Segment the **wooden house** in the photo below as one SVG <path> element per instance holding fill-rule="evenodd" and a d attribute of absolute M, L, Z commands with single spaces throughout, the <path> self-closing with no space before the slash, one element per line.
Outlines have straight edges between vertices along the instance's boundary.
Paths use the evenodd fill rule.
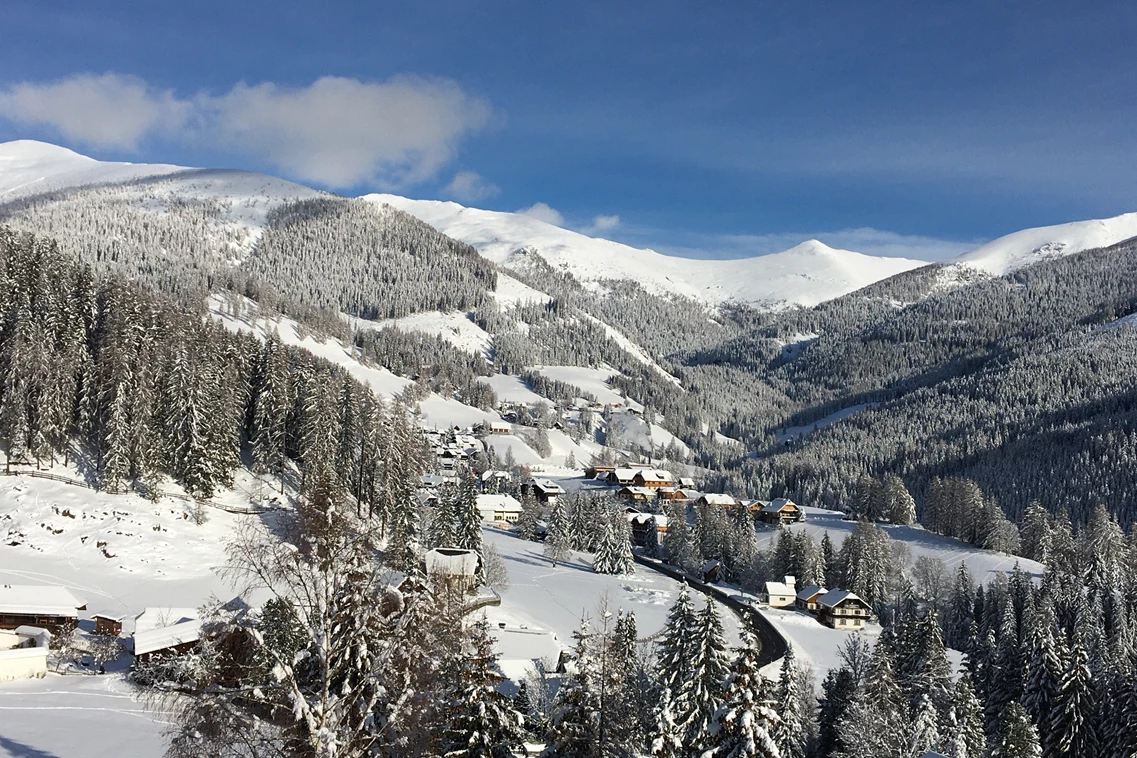
<path fill-rule="evenodd" d="M 93 615 L 94 625 L 94 633 L 98 635 L 109 636 L 118 636 L 122 631 L 122 625 L 123 617 L 98 613 Z"/>
<path fill-rule="evenodd" d="M 616 469 L 616 466 L 612 465 L 592 465 L 585 469 L 585 474 L 587 478 L 594 479 L 602 478 L 606 479 L 608 475 Z"/>
<path fill-rule="evenodd" d="M 607 474 L 606 481 L 610 486 L 631 486 L 635 484 L 635 477 L 639 469 L 629 468 L 615 468 Z"/>
<path fill-rule="evenodd" d="M 755 504 L 761 503 L 761 508 L 756 511 L 758 519 L 765 523 L 776 524 L 789 524 L 804 520 L 804 514 L 800 507 L 787 498 L 780 498 L 767 502 L 757 500 Z"/>
<path fill-rule="evenodd" d="M 202 627 L 197 608 L 150 607 L 145 609 L 135 620 L 135 629 L 133 635 L 133 650 L 136 662 L 145 663 L 156 658 L 176 656 L 195 649 L 201 638 Z"/>
<path fill-rule="evenodd" d="M 707 493 L 700 496 L 696 502 L 697 505 L 704 506 L 713 506 L 722 507 L 728 509 L 738 506 L 738 502 L 732 495 L 713 493 Z"/>
<path fill-rule="evenodd" d="M 829 591 L 817 585 L 809 585 L 797 593 L 795 603 L 795 607 L 800 611 L 804 611 L 816 615 L 819 607 L 817 602 L 820 597 Z"/>
<path fill-rule="evenodd" d="M 73 629 L 78 623 L 78 611 L 87 609 L 85 602 L 77 598 L 65 587 L 49 585 L 20 585 L 2 584 L 0 588 L 0 629 L 14 629 L 21 626 L 32 626 L 45 628 L 57 634 Z"/>
<path fill-rule="evenodd" d="M 427 552 L 424 557 L 426 575 L 430 581 L 472 593 L 476 591 L 478 584 L 478 569 L 481 559 L 477 551 L 464 549 L 443 547 L 433 549 Z"/>
<path fill-rule="evenodd" d="M 550 505 L 556 502 L 558 497 L 565 494 L 565 489 L 551 480 L 543 478 L 533 478 L 523 483 L 521 491 L 531 493 L 540 503 Z"/>
<path fill-rule="evenodd" d="M 863 628 L 871 616 L 871 609 L 868 603 L 850 591 L 844 590 L 831 590 L 817 599 L 818 610 L 817 615 L 820 622 L 835 629 L 856 630 Z"/>
<path fill-rule="evenodd" d="M 673 478 L 669 472 L 656 469 L 640 469 L 633 477 L 632 481 L 635 486 L 656 489 L 673 485 Z"/>
<path fill-rule="evenodd" d="M 657 537 L 656 541 L 661 542 L 668 529 L 668 519 L 666 515 L 635 512 L 626 514 L 631 528 L 631 539 L 633 544 L 638 547 L 646 547 L 649 542 L 649 534 L 654 525 Z"/>
<path fill-rule="evenodd" d="M 617 491 L 617 496 L 623 500 L 630 503 L 644 503 L 649 502 L 655 499 L 655 492 L 649 488 L 636 486 L 625 486 Z"/>

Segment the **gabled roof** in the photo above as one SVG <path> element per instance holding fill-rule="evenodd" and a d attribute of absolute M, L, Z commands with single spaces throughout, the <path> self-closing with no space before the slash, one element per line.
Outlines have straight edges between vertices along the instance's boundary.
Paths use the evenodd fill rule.
<path fill-rule="evenodd" d="M 705 501 L 708 505 L 715 505 L 732 506 L 737 504 L 736 499 L 732 496 L 727 494 L 711 493 L 707 493 L 702 495 L 700 499 Z"/>
<path fill-rule="evenodd" d="M 767 595 L 774 596 L 774 595 L 783 596 L 795 596 L 796 594 L 794 587 L 783 582 L 769 581 L 765 583 Z"/>
<path fill-rule="evenodd" d="M 479 557 L 477 551 L 453 548 L 436 548 L 427 552 L 425 556 L 426 570 L 428 575 L 445 575 L 474 576 L 477 572 Z"/>
<path fill-rule="evenodd" d="M 797 507 L 796 503 L 787 498 L 778 498 L 764 504 L 762 510 L 763 513 L 778 513 L 786 507 L 789 506 Z"/>
<path fill-rule="evenodd" d="M 540 490 L 546 494 L 564 494 L 565 490 L 558 484 L 548 479 L 533 479 L 533 486 Z"/>
<path fill-rule="evenodd" d="M 184 644 L 199 641 L 201 634 L 201 621 L 197 619 L 190 619 L 170 626 L 158 628 L 142 632 L 134 632 L 134 655 L 137 656 L 178 646 Z"/>
<path fill-rule="evenodd" d="M 636 472 L 636 476 L 642 477 L 646 481 L 661 481 L 670 482 L 674 480 L 669 472 L 657 469 L 641 469 Z"/>
<path fill-rule="evenodd" d="M 478 494 L 476 506 L 479 511 L 508 512 L 520 513 L 522 509 L 521 503 L 511 496 L 503 494 Z"/>
<path fill-rule="evenodd" d="M 824 594 L 829 591 L 823 587 L 816 585 L 809 585 L 796 594 L 797 599 L 807 602 L 813 599 L 818 595 Z"/>
<path fill-rule="evenodd" d="M 23 615 L 36 615 L 78 618 L 77 610 L 83 608 L 85 603 L 70 592 L 66 587 L 55 585 L 17 585 L 5 584 L 0 586 L 0 614 Z"/>
<path fill-rule="evenodd" d="M 148 607 L 136 617 L 134 630 L 135 634 L 147 632 L 158 629 L 170 627 L 189 620 L 193 620 L 199 618 L 199 612 L 198 608 L 178 607 Z"/>
<path fill-rule="evenodd" d="M 625 486 L 620 489 L 617 494 L 624 494 L 626 493 L 642 495 L 646 497 L 652 498 L 655 494 L 654 490 L 645 487 L 633 486 Z"/>
<path fill-rule="evenodd" d="M 851 600 L 864 604 L 867 608 L 868 603 L 852 592 L 847 590 L 831 590 L 817 600 L 818 604 L 830 608 L 834 608 L 844 602 Z"/>
<path fill-rule="evenodd" d="M 616 468 L 611 471 L 609 475 L 614 476 L 620 481 L 631 481 L 640 470 L 641 469 L 625 468 Z"/>

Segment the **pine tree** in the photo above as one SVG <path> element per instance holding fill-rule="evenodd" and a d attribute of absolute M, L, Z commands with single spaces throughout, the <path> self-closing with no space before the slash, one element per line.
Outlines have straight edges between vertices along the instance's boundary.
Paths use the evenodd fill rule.
<path fill-rule="evenodd" d="M 659 758 L 680 758 L 686 754 L 684 750 L 684 739 L 685 731 L 676 721 L 671 696 L 671 690 L 665 687 L 661 693 L 655 730 L 650 746 L 650 754 Z"/>
<path fill-rule="evenodd" d="M 898 477 L 890 474 L 886 476 L 883 484 L 884 516 L 892 524 L 906 525 L 914 523 L 916 519 L 916 507 L 915 502 L 902 480 Z"/>
<path fill-rule="evenodd" d="M 540 516 L 540 510 L 536 501 L 531 493 L 527 492 L 522 495 L 521 502 L 521 512 L 513 532 L 521 539 L 532 541 L 536 539 L 538 523 Z"/>
<path fill-rule="evenodd" d="M 547 747 L 543 755 L 553 758 L 600 758 L 599 742 L 600 702 L 594 687 L 595 665 L 589 623 L 583 618 L 579 629 L 575 634 L 574 655 L 569 676 L 562 684 L 555 699 L 546 740 Z"/>
<path fill-rule="evenodd" d="M 749 756 L 768 758 L 783 758 L 774 736 L 779 729 L 780 721 L 767 683 L 760 674 L 757 647 L 749 640 L 744 640 L 744 646 L 739 649 L 726 679 L 722 706 L 717 709 L 707 731 L 708 738 L 703 758 L 743 758 Z M 687 747 L 699 751 L 700 743 L 691 741 L 689 732 Z"/>
<path fill-rule="evenodd" d="M 1097 754 L 1097 737 L 1093 723 L 1097 703 L 1094 694 L 1092 676 L 1089 666 L 1088 652 L 1080 641 L 1072 647 L 1060 684 L 1058 695 L 1051 708 L 1047 738 L 1043 746 L 1043 753 L 1048 758 L 1092 756 Z"/>
<path fill-rule="evenodd" d="M 987 746 L 985 732 L 982 706 L 976 696 L 969 677 L 965 672 L 956 683 L 953 693 L 951 711 L 947 731 L 950 736 L 947 747 L 950 758 L 981 758 L 985 755 Z"/>
<path fill-rule="evenodd" d="M 494 652 L 488 622 L 484 616 L 471 627 L 471 654 L 465 657 L 459 677 L 459 690 L 453 706 L 453 713 L 443 736 L 444 755 L 465 758 L 509 758 L 514 755 L 514 748 L 524 748 L 523 718 L 514 708 L 510 699 L 497 690 L 502 678 L 495 670 L 497 656 Z"/>
<path fill-rule="evenodd" d="M 604 531 L 593 560 L 593 568 L 596 573 L 625 575 L 634 573 L 634 562 L 632 554 L 629 528 L 627 520 L 619 510 L 614 510 L 605 515 Z"/>
<path fill-rule="evenodd" d="M 561 500 L 559 499 L 553 504 L 549 519 L 544 546 L 544 554 L 551 562 L 554 567 L 559 563 L 568 560 L 572 555 L 571 538 L 568 532 L 568 518 Z"/>
<path fill-rule="evenodd" d="M 1021 529 L 1021 547 L 1023 556 L 1044 564 L 1049 564 L 1052 538 L 1049 514 L 1036 499 L 1028 504 L 1025 512 Z"/>
<path fill-rule="evenodd" d="M 917 703 L 914 712 L 914 717 L 910 728 L 909 749 L 909 754 L 918 756 L 936 750 L 939 746 L 941 739 L 937 709 L 928 696 L 923 695 Z"/>
<path fill-rule="evenodd" d="M 1010 704 L 1002 719 L 998 736 L 993 745 L 990 754 L 991 758 L 1041 758 L 1042 754 L 1038 734 L 1028 715 L 1018 702 Z M 1071 753 L 1070 756 L 1091 754 Z"/>
<path fill-rule="evenodd" d="M 774 740 L 783 758 L 804 758 L 806 746 L 806 725 L 810 716 L 803 712 L 801 696 L 799 690 L 799 674 L 792 647 L 787 645 L 787 651 L 783 659 L 780 678 L 777 686 L 775 704 L 779 721 L 773 733 Z"/>
<path fill-rule="evenodd" d="M 669 611 L 667 619 L 656 643 L 657 679 L 662 690 L 668 691 L 670 704 L 676 718 L 688 710 L 684 685 L 694 676 L 695 662 L 694 638 L 699 620 L 685 584 Z"/>
<path fill-rule="evenodd" d="M 680 723 L 687 728 L 687 745 L 697 748 L 707 746 L 707 740 L 712 721 L 716 712 L 723 702 L 723 683 L 729 667 L 721 622 L 714 601 L 708 595 L 706 605 L 698 615 L 692 647 L 693 659 L 692 675 L 686 681 L 681 683 L 677 700 L 683 707 L 678 713 Z"/>
<path fill-rule="evenodd" d="M 473 475 L 469 470 L 462 470 L 460 474 L 456 513 L 457 517 L 456 546 L 463 549 L 480 552 L 482 547 L 481 515 L 477 507 L 477 494 Z"/>

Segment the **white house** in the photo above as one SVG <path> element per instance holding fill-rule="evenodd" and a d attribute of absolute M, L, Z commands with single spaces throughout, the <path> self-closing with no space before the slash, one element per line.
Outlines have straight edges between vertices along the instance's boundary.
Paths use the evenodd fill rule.
<path fill-rule="evenodd" d="M 469 592 L 475 591 L 478 584 L 477 571 L 481 559 L 477 551 L 464 549 L 443 547 L 430 550 L 424 556 L 426 574 L 430 580 L 457 587 Z"/>
<path fill-rule="evenodd" d="M 52 633 L 46 629 L 29 626 L 21 626 L 13 630 L 0 630 L 0 681 L 8 681 L 31 678 L 41 678 L 47 675 L 47 658 Z"/>
<path fill-rule="evenodd" d="M 796 596 L 796 579 L 792 576 L 784 576 L 784 582 L 769 581 L 765 583 L 769 607 L 780 608 L 789 607 L 795 604 Z"/>
<path fill-rule="evenodd" d="M 491 626 L 490 631 L 496 642 L 496 647 L 500 654 L 497 664 L 503 676 L 518 686 L 534 668 L 538 662 L 545 672 L 555 672 L 560 666 L 564 649 L 554 633 L 546 630 L 515 627 L 500 624 L 495 627 Z"/>
<path fill-rule="evenodd" d="M 502 494 L 477 494 L 477 508 L 481 516 L 482 521 L 488 523 L 517 523 L 522 510 L 521 503 L 511 496 Z"/>

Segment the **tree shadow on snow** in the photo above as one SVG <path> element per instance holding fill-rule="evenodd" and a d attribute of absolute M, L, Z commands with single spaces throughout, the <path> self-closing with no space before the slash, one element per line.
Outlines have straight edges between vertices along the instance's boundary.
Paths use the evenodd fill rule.
<path fill-rule="evenodd" d="M 48 752 L 7 737 L 0 735 L 0 749 L 13 758 L 61 758 L 57 754 Z"/>

